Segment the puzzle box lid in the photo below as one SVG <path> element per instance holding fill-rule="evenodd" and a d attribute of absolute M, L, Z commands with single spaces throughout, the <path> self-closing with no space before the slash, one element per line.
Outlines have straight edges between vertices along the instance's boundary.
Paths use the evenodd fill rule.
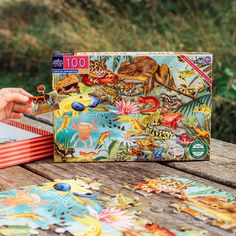
<path fill-rule="evenodd" d="M 84 161 L 150 161 L 183 160 L 204 160 L 209 159 L 211 104 L 211 91 L 212 81 L 211 77 L 212 65 L 212 54 L 195 52 L 191 53 L 157 52 L 78 52 L 74 53 L 53 53 L 53 87 L 59 94 L 59 105 L 60 109 L 54 112 L 54 140 L 55 144 L 54 157 L 55 161 L 67 161 L 71 162 Z"/>

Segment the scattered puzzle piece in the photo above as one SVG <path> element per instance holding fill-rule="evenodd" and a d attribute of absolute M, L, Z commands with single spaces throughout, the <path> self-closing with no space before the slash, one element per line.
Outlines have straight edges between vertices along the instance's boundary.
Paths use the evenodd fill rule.
<path fill-rule="evenodd" d="M 115 194 L 114 198 L 103 194 L 99 194 L 94 191 L 99 191 L 102 185 L 98 182 L 87 178 L 76 178 L 68 180 L 60 180 L 58 179 L 53 182 L 45 183 L 39 185 L 10 190 L 0 194 L 0 233 L 3 235 L 26 235 L 37 234 L 42 230 L 46 231 L 50 230 L 60 234 L 67 232 L 73 235 L 86 235 L 90 236 L 99 235 L 135 235 L 148 236 L 160 234 L 164 236 L 185 235 L 182 231 L 166 229 L 140 216 L 142 209 L 137 210 L 139 206 L 146 207 L 147 201 L 136 198 L 136 199 L 120 194 Z"/>

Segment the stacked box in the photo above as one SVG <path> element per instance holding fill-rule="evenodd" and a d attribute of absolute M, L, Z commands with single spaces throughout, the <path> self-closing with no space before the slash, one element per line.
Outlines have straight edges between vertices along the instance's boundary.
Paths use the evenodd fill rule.
<path fill-rule="evenodd" d="M 34 161 L 42 159 L 53 155 L 53 135 L 51 132 L 34 127 L 24 123 L 20 120 L 21 121 L 10 120 L 10 119 L 0 123 L 1 134 L 0 137 L 0 151 L 1 155 L 0 162 L 0 168 L 4 168 Z"/>

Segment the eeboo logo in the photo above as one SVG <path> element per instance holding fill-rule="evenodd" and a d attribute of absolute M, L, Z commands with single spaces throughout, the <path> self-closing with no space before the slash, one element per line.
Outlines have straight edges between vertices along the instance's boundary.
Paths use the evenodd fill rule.
<path fill-rule="evenodd" d="M 63 69 L 63 57 L 55 57 L 57 58 L 53 57 L 52 59 L 52 63 L 53 69 Z"/>
<path fill-rule="evenodd" d="M 189 147 L 189 152 L 192 157 L 196 159 L 201 159 L 205 157 L 205 156 L 208 152 L 208 148 L 206 144 L 202 141 L 198 141 L 198 140 L 196 141 L 191 143 Z"/>

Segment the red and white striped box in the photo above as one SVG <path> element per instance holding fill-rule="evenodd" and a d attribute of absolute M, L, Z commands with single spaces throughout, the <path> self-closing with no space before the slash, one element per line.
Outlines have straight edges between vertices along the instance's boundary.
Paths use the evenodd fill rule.
<path fill-rule="evenodd" d="M 0 123 L 0 125 L 4 127 L 4 132 L 9 134 L 11 131 L 14 135 L 14 131 L 16 135 L 21 135 L 22 137 L 11 142 L 0 144 L 0 168 L 3 168 L 30 162 L 42 159 L 53 155 L 53 135 L 51 132 L 47 131 L 37 128 L 31 126 L 14 120 L 8 120 Z M 1 131 L 0 134 L 2 135 L 3 131 Z"/>

